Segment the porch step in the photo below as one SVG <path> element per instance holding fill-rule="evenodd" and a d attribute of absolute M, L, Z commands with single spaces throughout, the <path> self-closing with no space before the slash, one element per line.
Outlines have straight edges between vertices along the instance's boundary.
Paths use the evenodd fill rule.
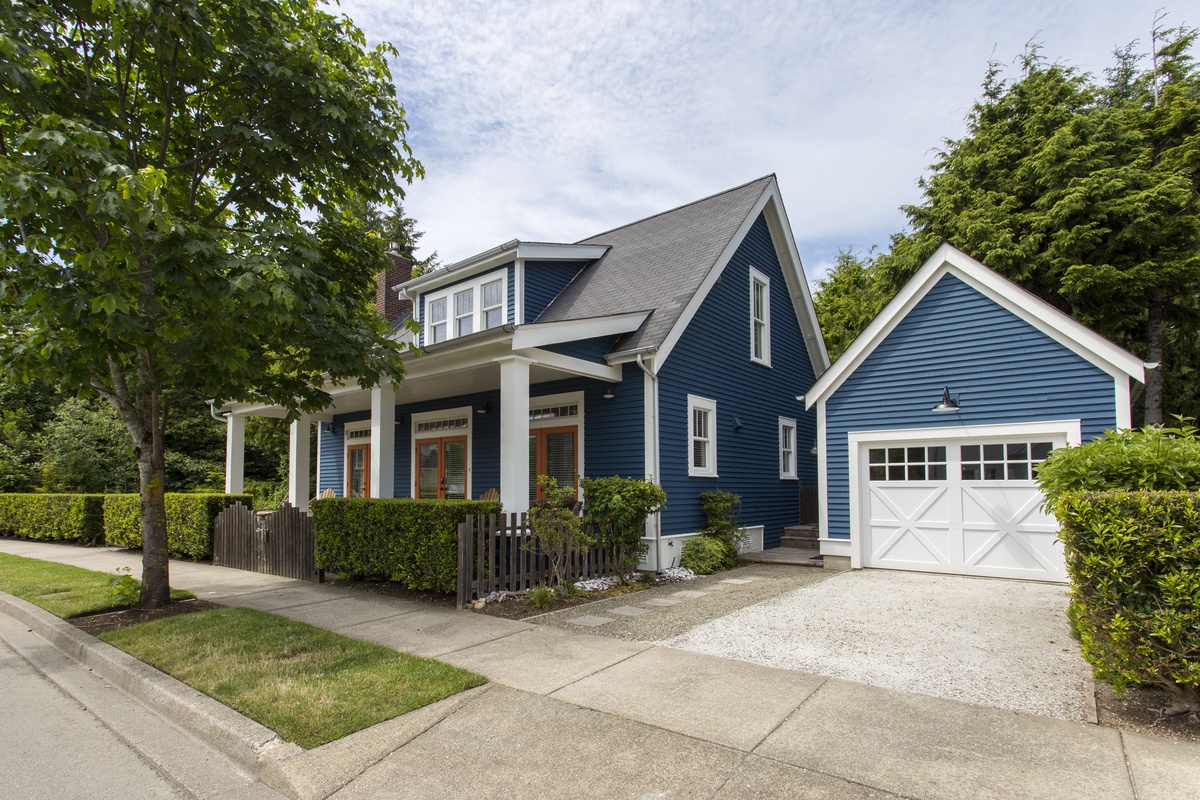
<path fill-rule="evenodd" d="M 786 547 L 810 550 L 819 550 L 819 538 L 820 534 L 818 525 L 797 525 L 786 527 L 780 540 L 780 547 Z"/>

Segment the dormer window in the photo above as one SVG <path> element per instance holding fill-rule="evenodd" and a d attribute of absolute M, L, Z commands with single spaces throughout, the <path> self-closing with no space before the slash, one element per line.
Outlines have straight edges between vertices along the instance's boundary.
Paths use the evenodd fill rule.
<path fill-rule="evenodd" d="M 429 293 L 423 299 L 426 311 L 424 344 L 435 344 L 504 325 L 507 320 L 507 274 L 492 272 L 472 281 L 460 283 L 442 290 Z"/>

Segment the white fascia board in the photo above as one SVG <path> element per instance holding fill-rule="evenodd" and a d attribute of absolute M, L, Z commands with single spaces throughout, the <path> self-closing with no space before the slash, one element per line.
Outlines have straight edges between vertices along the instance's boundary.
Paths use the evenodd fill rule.
<path fill-rule="evenodd" d="M 521 326 L 514 332 L 513 349 L 522 349 L 609 336 L 636 331 L 644 322 L 651 312 L 643 311 L 573 320 L 529 324 Z"/>
<path fill-rule="evenodd" d="M 847 441 L 851 448 L 864 443 L 890 443 L 895 442 L 1000 438 L 1028 435 L 1032 436 L 1058 434 L 1064 435 L 1068 444 L 1077 445 L 1081 443 L 1082 420 L 1076 419 L 1044 420 L 1024 422 L 971 425 L 953 425 L 918 428 L 853 431 L 847 432 Z"/>
<path fill-rule="evenodd" d="M 1119 374 L 1144 383 L 1144 365 L 1141 360 L 948 243 L 943 243 L 918 272 L 884 308 L 824 375 L 806 393 L 806 407 L 810 408 L 819 400 L 830 396 L 873 351 L 945 274 L 952 274 L 1008 311 L 1115 378 Z"/>
<path fill-rule="evenodd" d="M 829 368 L 831 363 L 809 288 L 777 182 L 772 180 L 769 190 L 771 194 L 766 210 L 766 219 L 797 318 L 813 368 L 815 377 L 819 377 Z"/>
<path fill-rule="evenodd" d="M 514 349 L 512 354 L 527 359 L 535 364 L 579 376 L 615 383 L 621 382 L 623 378 L 621 367 L 592 362 L 544 350 L 531 348 L 527 349 Z"/>
<path fill-rule="evenodd" d="M 770 198 L 776 182 L 772 179 L 710 269 L 699 287 L 688 302 L 680 316 L 659 347 L 656 360 L 659 370 L 669 356 L 671 351 L 680 339 L 702 304 Z"/>
<path fill-rule="evenodd" d="M 238 416 L 244 416 L 267 417 L 281 419 L 286 417 L 288 413 L 287 409 L 272 404 L 251 402 L 228 402 L 217 409 L 218 413 L 226 413 Z"/>
<path fill-rule="evenodd" d="M 444 285 L 515 260 L 593 261 L 600 258 L 608 250 L 608 246 L 547 243 L 523 243 L 518 240 L 513 240 L 471 257 L 412 279 L 395 287 L 404 295 L 413 296 L 417 293 L 426 293 Z"/>

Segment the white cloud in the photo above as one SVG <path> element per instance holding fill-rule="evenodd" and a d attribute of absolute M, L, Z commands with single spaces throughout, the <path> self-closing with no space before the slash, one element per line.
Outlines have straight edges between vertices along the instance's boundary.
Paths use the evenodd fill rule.
<path fill-rule="evenodd" d="M 915 183 L 944 138 L 960 135 L 990 58 L 1009 63 L 1034 36 L 1044 43 L 1043 55 L 1095 72 L 1103 70 L 1114 47 L 1147 35 L 1158 0 L 924 2 L 586 2 L 397 2 L 393 0 L 343 0 L 340 10 L 353 18 L 373 42 L 390 41 L 400 50 L 393 76 L 413 126 L 410 142 L 427 169 L 427 179 L 410 188 L 406 208 L 427 234 L 422 246 L 454 261 L 510 239 L 572 241 L 773 172 L 777 173 L 801 252 L 811 272 L 831 262 L 838 247 L 882 245 L 904 223 L 897 206 L 920 200 Z"/>

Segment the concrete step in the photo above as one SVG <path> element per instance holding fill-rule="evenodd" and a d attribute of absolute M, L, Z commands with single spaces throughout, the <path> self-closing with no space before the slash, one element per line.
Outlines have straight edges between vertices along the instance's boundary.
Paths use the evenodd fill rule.
<path fill-rule="evenodd" d="M 780 540 L 780 546 L 804 549 L 818 550 L 820 533 L 817 525 L 798 525 L 786 527 Z"/>

